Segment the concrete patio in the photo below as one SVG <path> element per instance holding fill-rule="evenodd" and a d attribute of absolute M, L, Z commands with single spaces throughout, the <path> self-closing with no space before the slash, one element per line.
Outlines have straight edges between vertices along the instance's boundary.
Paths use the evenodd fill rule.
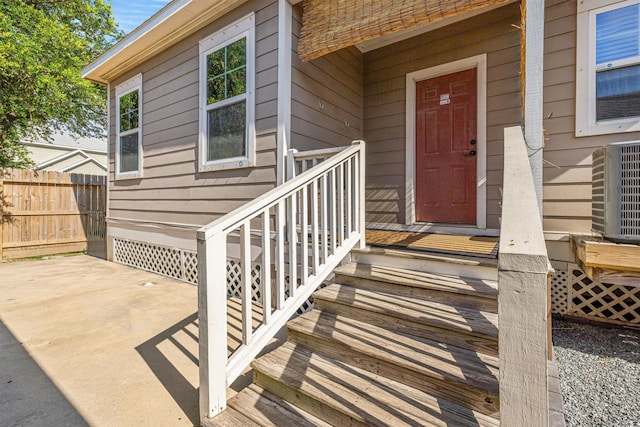
<path fill-rule="evenodd" d="M 122 426 L 177 426 L 198 424 L 198 363 L 197 290 L 195 286 L 136 269 L 83 255 L 0 264 L 0 425 L 40 426 L 63 425 Z"/>

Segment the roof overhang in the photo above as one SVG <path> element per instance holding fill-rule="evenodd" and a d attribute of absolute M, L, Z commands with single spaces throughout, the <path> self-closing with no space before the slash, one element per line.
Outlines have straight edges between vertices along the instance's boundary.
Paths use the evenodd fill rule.
<path fill-rule="evenodd" d="M 105 84 L 122 74 L 130 70 L 175 43 L 191 34 L 205 25 L 235 8 L 248 0 L 174 0 L 126 36 L 93 62 L 85 67 L 82 71 L 82 78 Z"/>
<path fill-rule="evenodd" d="M 512 1 L 513 0 L 390 0 L 383 2 L 373 2 L 369 0 L 303 0 L 302 26 L 298 48 L 298 53 L 303 61 L 308 61 L 343 48 L 355 45 L 360 49 L 371 50 L 387 43 L 378 43 L 374 40 L 399 33 L 415 34 L 433 29 L 446 21 L 450 22 L 460 17 L 484 12 Z M 371 46 L 367 46 L 367 42 L 372 41 Z"/>

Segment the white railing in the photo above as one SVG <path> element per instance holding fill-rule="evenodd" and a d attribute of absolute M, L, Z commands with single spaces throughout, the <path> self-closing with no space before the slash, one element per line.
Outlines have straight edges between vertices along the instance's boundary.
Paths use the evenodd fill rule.
<path fill-rule="evenodd" d="M 511 127 L 504 130 L 504 158 L 503 199 L 500 235 L 498 283 L 499 323 L 500 421 L 502 425 L 517 426 L 548 426 L 547 360 L 551 350 L 549 330 L 550 312 L 548 300 L 550 267 L 532 174 L 527 153 L 526 144 L 521 127 Z"/>
<path fill-rule="evenodd" d="M 333 147 L 331 148 L 321 149 L 309 151 L 301 152 L 295 149 L 288 150 L 287 161 L 287 181 L 328 159 L 337 153 L 345 149 L 345 147 Z"/>
<path fill-rule="evenodd" d="M 347 147 L 262 196 L 197 231 L 198 244 L 200 415 L 202 419 L 211 418 L 226 408 L 226 389 L 249 365 L 253 359 L 301 305 L 356 245 L 364 246 L 364 193 L 365 145 L 363 141 L 357 141 Z M 227 338 L 227 299 L 226 266 L 228 257 L 238 258 L 240 267 L 240 288 L 242 337 L 240 346 L 228 355 Z M 252 297 L 251 280 L 252 267 L 259 263 L 259 301 Z"/>

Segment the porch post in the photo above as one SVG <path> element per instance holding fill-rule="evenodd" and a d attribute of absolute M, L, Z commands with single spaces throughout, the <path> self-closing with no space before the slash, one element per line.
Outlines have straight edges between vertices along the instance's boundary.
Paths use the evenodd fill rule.
<path fill-rule="evenodd" d="M 277 158 L 276 163 L 277 185 L 283 184 L 286 180 L 286 159 L 287 151 L 290 147 L 291 100 L 291 83 L 292 79 L 291 72 L 292 55 L 291 44 L 292 22 L 292 7 L 288 0 L 278 0 L 278 88 L 277 111 Z"/>
<path fill-rule="evenodd" d="M 526 12 L 525 25 L 525 80 L 524 103 L 524 134 L 528 149 L 528 153 L 541 217 L 542 215 L 543 148 L 544 144 L 543 127 L 543 67 L 544 45 L 544 0 L 523 0 L 523 7 Z"/>

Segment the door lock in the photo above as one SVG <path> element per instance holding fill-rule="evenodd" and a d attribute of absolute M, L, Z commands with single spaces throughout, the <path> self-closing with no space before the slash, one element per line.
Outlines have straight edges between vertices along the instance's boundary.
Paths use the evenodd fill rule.
<path fill-rule="evenodd" d="M 469 141 L 470 145 L 476 145 L 477 141 L 474 139 L 473 138 L 470 142 Z"/>
<path fill-rule="evenodd" d="M 464 155 L 468 157 L 471 156 L 476 156 L 477 152 L 475 150 L 471 150 L 466 152 L 465 153 Z"/>

